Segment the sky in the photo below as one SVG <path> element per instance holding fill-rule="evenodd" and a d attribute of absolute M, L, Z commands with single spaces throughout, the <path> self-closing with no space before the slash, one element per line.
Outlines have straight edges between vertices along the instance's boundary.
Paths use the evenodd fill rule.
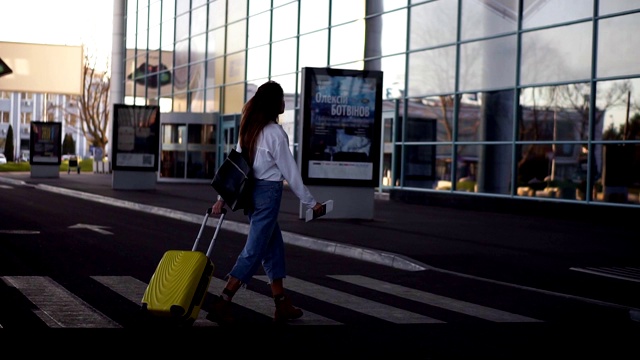
<path fill-rule="evenodd" d="M 46 44 L 78 46 L 82 45 L 99 59 L 110 58 L 112 42 L 113 0 L 0 0 L 0 9 L 2 9 L 2 18 L 0 22 L 0 42 L 12 42 Z"/>

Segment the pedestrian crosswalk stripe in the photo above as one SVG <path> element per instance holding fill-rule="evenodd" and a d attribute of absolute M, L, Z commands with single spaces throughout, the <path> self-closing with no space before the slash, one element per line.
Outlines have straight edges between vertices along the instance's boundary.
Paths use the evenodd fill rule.
<path fill-rule="evenodd" d="M 382 281 L 359 275 L 328 275 L 329 277 L 356 285 L 364 287 L 400 297 L 422 303 L 491 321 L 498 322 L 541 322 L 539 320 L 483 306 L 438 295 Z"/>
<path fill-rule="evenodd" d="M 443 323 L 443 321 L 390 306 L 332 289 L 291 277 L 287 277 L 285 281 L 287 289 L 336 305 L 388 321 L 393 323 L 404 324 L 433 323 Z M 256 276 L 257 279 L 268 282 L 267 276 Z"/>
<path fill-rule="evenodd" d="M 244 307 L 249 308 L 259 313 L 269 317 L 273 317 L 275 309 L 274 301 L 271 296 L 267 296 L 244 288 L 240 288 L 233 297 L 233 302 Z M 288 322 L 289 325 L 338 325 L 342 323 L 324 317 L 302 308 L 304 315 L 302 318 Z M 227 282 L 216 278 L 213 278 L 209 288 L 209 292 L 215 294 L 220 294 L 226 283 Z"/>
<path fill-rule="evenodd" d="M 140 305 L 147 286 L 147 283 L 141 281 L 135 278 L 128 276 L 92 276 L 92 278 L 129 300 Z M 204 310 L 200 310 L 198 316 L 193 325 L 195 327 L 200 327 L 217 326 L 217 324 L 206 319 L 208 313 Z"/>
<path fill-rule="evenodd" d="M 1 279 L 10 286 L 15 287 L 37 307 L 36 313 L 49 327 L 62 328 L 119 328 L 119 325 L 93 308 L 48 277 L 32 276 L 6 276 Z"/>

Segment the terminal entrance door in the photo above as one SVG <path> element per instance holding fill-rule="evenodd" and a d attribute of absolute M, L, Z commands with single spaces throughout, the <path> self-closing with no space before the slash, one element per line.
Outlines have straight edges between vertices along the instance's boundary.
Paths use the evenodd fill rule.
<path fill-rule="evenodd" d="M 220 130 L 218 133 L 218 147 L 217 152 L 218 156 L 217 163 L 217 167 L 219 167 L 230 152 L 237 144 L 238 138 L 239 127 L 241 116 L 240 114 L 232 114 L 230 115 L 222 115 L 220 119 Z"/>

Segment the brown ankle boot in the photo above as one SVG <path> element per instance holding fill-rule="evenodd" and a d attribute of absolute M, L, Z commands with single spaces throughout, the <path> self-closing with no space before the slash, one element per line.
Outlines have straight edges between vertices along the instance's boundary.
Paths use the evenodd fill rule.
<path fill-rule="evenodd" d="M 289 297 L 284 295 L 274 297 L 276 308 L 274 316 L 274 320 L 277 322 L 286 322 L 286 321 L 300 318 L 303 314 L 302 310 L 293 306 Z"/>
<path fill-rule="evenodd" d="M 235 322 L 232 315 L 231 302 L 225 300 L 218 296 L 214 301 L 212 307 L 210 311 L 206 317 L 209 320 L 216 322 L 221 326 L 231 325 Z"/>

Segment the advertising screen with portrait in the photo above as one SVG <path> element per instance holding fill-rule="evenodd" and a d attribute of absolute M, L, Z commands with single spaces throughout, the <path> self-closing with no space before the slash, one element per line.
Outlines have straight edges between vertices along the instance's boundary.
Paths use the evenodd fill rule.
<path fill-rule="evenodd" d="M 309 185 L 336 185 L 378 187 L 378 168 L 379 170 L 382 94 L 382 71 L 364 71 L 322 68 L 303 68 L 303 90 L 302 95 L 303 103 L 301 107 L 303 123 L 300 141 L 301 145 L 301 170 L 304 182 Z"/>

